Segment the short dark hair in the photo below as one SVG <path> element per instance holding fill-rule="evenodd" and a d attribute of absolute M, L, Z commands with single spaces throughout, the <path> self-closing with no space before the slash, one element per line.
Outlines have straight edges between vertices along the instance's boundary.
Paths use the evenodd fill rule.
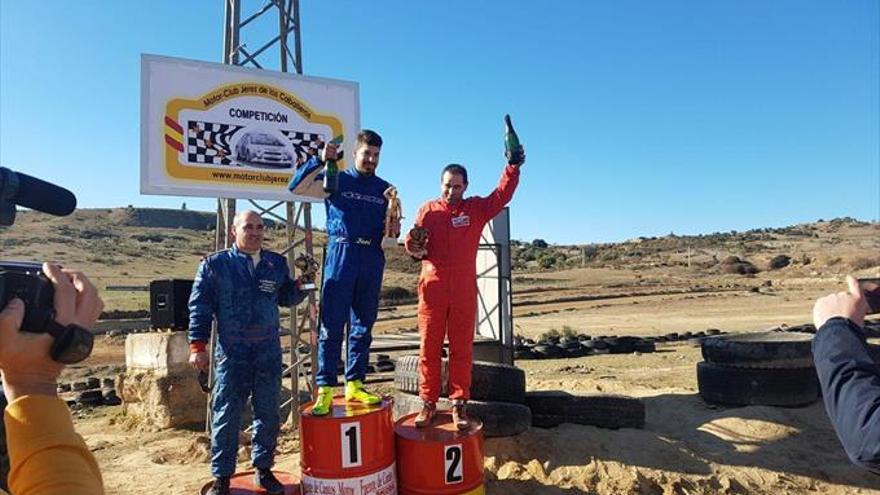
<path fill-rule="evenodd" d="M 469 183 L 468 182 L 468 176 L 466 168 L 462 165 L 453 163 L 446 165 L 441 173 L 441 182 L 443 175 L 448 172 L 450 173 L 461 175 L 465 184 Z"/>
<path fill-rule="evenodd" d="M 365 144 L 369 146 L 375 146 L 381 148 L 383 141 L 380 135 L 374 131 L 367 129 L 362 129 L 358 134 L 356 140 L 356 146 L 361 144 Z"/>

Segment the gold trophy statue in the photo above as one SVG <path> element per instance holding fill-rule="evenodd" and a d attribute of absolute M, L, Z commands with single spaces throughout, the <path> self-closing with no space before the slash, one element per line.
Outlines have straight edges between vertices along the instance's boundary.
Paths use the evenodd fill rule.
<path fill-rule="evenodd" d="M 382 247 L 385 248 L 397 246 L 399 233 L 400 223 L 402 216 L 402 207 L 399 199 L 397 190 L 394 186 L 390 186 L 384 191 L 384 195 L 388 202 L 386 213 L 385 227 L 384 232 L 384 237 L 382 241 Z"/>
<path fill-rule="evenodd" d="M 315 280 L 319 265 L 315 258 L 307 254 L 303 253 L 294 260 L 294 266 L 302 272 L 300 279 L 301 285 L 300 289 L 306 291 L 311 291 L 316 290 L 316 285 Z"/>

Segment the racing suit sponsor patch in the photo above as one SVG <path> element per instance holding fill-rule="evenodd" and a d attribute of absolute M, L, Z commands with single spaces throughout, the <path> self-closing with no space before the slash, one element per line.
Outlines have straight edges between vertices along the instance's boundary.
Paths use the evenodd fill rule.
<path fill-rule="evenodd" d="M 258 283 L 259 290 L 263 292 L 270 293 L 275 293 L 277 286 L 277 282 L 271 279 L 261 279 Z"/>
<path fill-rule="evenodd" d="M 470 215 L 462 215 L 460 216 L 452 218 L 452 225 L 454 228 L 465 227 L 470 226 Z"/>

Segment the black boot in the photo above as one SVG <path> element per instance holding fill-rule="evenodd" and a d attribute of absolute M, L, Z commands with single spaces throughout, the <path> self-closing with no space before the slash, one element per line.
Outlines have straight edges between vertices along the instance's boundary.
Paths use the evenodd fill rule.
<path fill-rule="evenodd" d="M 230 495 L 230 477 L 216 477 L 211 487 L 207 493 L 207 495 Z"/>
<path fill-rule="evenodd" d="M 264 490 L 270 495 L 283 495 L 284 491 L 284 487 L 272 472 L 270 468 L 258 468 L 255 473 L 254 480 L 254 484 Z"/>

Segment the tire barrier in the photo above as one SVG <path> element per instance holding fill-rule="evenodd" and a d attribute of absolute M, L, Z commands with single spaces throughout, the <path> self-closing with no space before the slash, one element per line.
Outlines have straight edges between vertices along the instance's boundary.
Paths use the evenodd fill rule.
<path fill-rule="evenodd" d="M 311 414 L 312 402 L 302 408 L 300 418 L 302 489 L 303 495 L 321 495 L 327 493 L 344 493 L 352 495 L 383 493 L 395 493 L 397 482 L 395 471 L 395 442 L 392 421 L 392 404 L 389 399 L 375 405 L 348 403 L 340 396 L 335 398 L 329 415 L 317 417 Z"/>
<path fill-rule="evenodd" d="M 479 420 L 471 419 L 471 425 L 467 430 L 458 431 L 454 425 L 448 412 L 438 411 L 430 427 L 416 428 L 413 423 L 416 413 L 409 414 L 399 419 L 394 426 L 399 472 L 399 495 L 456 495 L 461 494 L 476 495 L 485 493 L 483 470 L 483 436 L 482 425 Z"/>
<path fill-rule="evenodd" d="M 482 401 L 496 401 L 516 403 L 523 403 L 525 398 L 525 374 L 523 370 L 514 366 L 486 361 L 474 361 L 472 365 L 472 377 L 470 391 L 471 399 Z M 405 355 L 398 359 L 395 375 L 395 386 L 398 390 L 411 394 L 419 394 L 419 376 L 418 369 L 419 355 Z M 448 359 L 441 359 L 441 396 L 448 396 Z"/>
<path fill-rule="evenodd" d="M 527 405 L 508 402 L 470 400 L 467 404 L 467 411 L 470 416 L 478 418 L 483 423 L 483 432 L 486 437 L 503 437 L 514 436 L 524 432 L 532 425 L 532 413 Z M 423 404 L 419 396 L 399 391 L 395 396 L 394 407 L 394 416 L 399 418 L 419 411 Z M 437 404 L 438 410 L 446 410 L 452 407 L 452 402 L 445 398 L 441 398 Z"/>
<path fill-rule="evenodd" d="M 545 428 L 558 426 L 563 423 L 569 423 L 594 426 L 611 429 L 626 428 L 643 428 L 645 421 L 645 407 L 641 400 L 619 395 L 596 394 L 586 395 L 575 395 L 562 391 L 536 391 L 526 393 L 526 402 L 532 413 L 532 426 Z"/>
<path fill-rule="evenodd" d="M 701 346 L 703 358 L 708 362 L 737 367 L 778 368 L 783 367 L 788 368 L 811 367 L 813 362 L 811 347 L 813 334 L 771 331 L 767 332 L 705 338 Z"/>
<path fill-rule="evenodd" d="M 820 392 L 818 380 L 813 363 L 811 347 L 813 334 L 805 332 L 772 331 L 766 332 L 707 338 L 701 343 L 701 351 L 705 361 L 697 364 L 697 381 L 700 395 L 707 403 L 738 406 L 757 405 L 796 407 L 810 404 L 818 400 Z"/>
<path fill-rule="evenodd" d="M 714 404 L 740 406 L 758 405 L 792 407 L 805 406 L 819 399 L 819 386 L 815 368 L 811 367 L 793 368 L 742 368 L 707 362 L 701 362 L 697 364 L 698 391 L 705 402 Z"/>

